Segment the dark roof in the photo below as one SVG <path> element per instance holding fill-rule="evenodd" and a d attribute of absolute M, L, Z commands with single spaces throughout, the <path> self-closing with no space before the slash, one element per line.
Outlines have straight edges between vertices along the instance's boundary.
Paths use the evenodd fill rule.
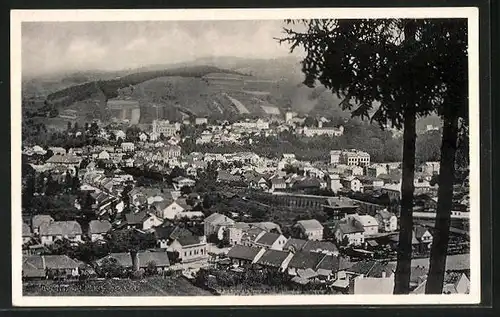
<path fill-rule="evenodd" d="M 315 252 L 330 252 L 334 253 L 339 251 L 336 245 L 331 242 L 327 241 L 320 241 L 308 240 L 302 247 L 302 251 Z"/>
<path fill-rule="evenodd" d="M 148 264 L 152 262 L 157 266 L 165 267 L 170 265 L 168 254 L 167 252 L 152 252 L 146 251 L 144 252 L 139 252 L 138 255 L 139 263 L 139 267 L 144 268 L 148 266 Z"/>
<path fill-rule="evenodd" d="M 40 236 L 47 235 L 57 235 L 66 236 L 77 235 L 82 234 L 82 230 L 80 224 L 75 221 L 59 221 L 50 223 L 44 222 L 40 227 Z"/>
<path fill-rule="evenodd" d="M 253 261 L 261 249 L 258 248 L 241 245 L 234 245 L 229 251 L 227 255 L 230 258 L 241 259 L 246 260 Z"/>
<path fill-rule="evenodd" d="M 296 181 L 293 185 L 294 188 L 317 188 L 321 187 L 321 181 L 316 178 L 308 178 L 298 181 Z"/>
<path fill-rule="evenodd" d="M 164 227 L 156 227 L 154 230 L 155 235 L 156 239 L 177 239 L 181 237 L 188 236 L 193 236 L 193 233 L 189 230 L 188 229 L 177 226 L 166 226 Z"/>
<path fill-rule="evenodd" d="M 110 222 L 107 220 L 91 220 L 89 224 L 89 230 L 90 234 L 93 234 L 106 233 L 110 230 L 112 226 Z"/>
<path fill-rule="evenodd" d="M 416 237 L 419 241 L 421 239 L 424 234 L 428 231 L 432 234 L 429 229 L 426 228 L 422 226 L 415 226 L 414 229 L 415 239 Z"/>
<path fill-rule="evenodd" d="M 147 217 L 147 213 L 143 211 L 136 213 L 127 213 L 125 216 L 126 222 L 129 224 L 141 224 Z"/>
<path fill-rule="evenodd" d="M 312 268 L 310 269 L 315 269 L 316 267 L 323 258 L 326 255 L 319 253 L 318 253 L 298 251 L 294 255 L 288 265 L 289 268 L 303 269 Z"/>
<path fill-rule="evenodd" d="M 363 275 L 366 277 L 375 277 L 379 278 L 382 277 L 382 272 L 386 272 L 387 276 L 390 276 L 395 270 L 395 266 L 392 264 L 379 261 L 371 260 L 364 260 L 354 264 L 348 271 L 359 275 Z"/>
<path fill-rule="evenodd" d="M 187 246 L 196 245 L 202 243 L 201 237 L 192 235 L 186 235 L 178 238 L 177 239 L 178 242 L 183 246 Z"/>
<path fill-rule="evenodd" d="M 267 246 L 271 246 L 281 235 L 276 233 L 267 232 L 261 236 L 256 242 L 256 243 L 265 245 Z"/>
<path fill-rule="evenodd" d="M 259 264 L 266 266 L 276 267 L 280 267 L 289 254 L 288 252 L 270 249 L 265 251 L 265 252 L 262 256 L 256 263 Z"/>
<path fill-rule="evenodd" d="M 330 255 L 326 255 L 319 263 L 316 268 L 318 271 L 319 269 L 336 272 L 339 270 L 339 258 L 338 256 Z"/>
<path fill-rule="evenodd" d="M 283 248 L 285 250 L 289 250 L 300 251 L 305 244 L 306 244 L 307 240 L 292 238 L 290 238 L 285 244 Z"/>
<path fill-rule="evenodd" d="M 360 222 L 354 219 L 343 219 L 337 223 L 337 227 L 345 234 L 355 233 L 360 232 L 364 232 L 364 228 Z"/>

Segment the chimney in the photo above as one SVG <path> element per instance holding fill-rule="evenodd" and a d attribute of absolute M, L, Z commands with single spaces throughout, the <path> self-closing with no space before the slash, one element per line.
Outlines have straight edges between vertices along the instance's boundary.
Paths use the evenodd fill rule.
<path fill-rule="evenodd" d="M 132 260 L 132 268 L 134 272 L 140 271 L 139 270 L 139 261 L 138 252 L 136 251 L 130 251 L 130 255 Z"/>
<path fill-rule="evenodd" d="M 385 278 L 386 278 L 386 272 L 384 271 L 383 270 L 381 274 L 383 275 L 380 277 Z"/>

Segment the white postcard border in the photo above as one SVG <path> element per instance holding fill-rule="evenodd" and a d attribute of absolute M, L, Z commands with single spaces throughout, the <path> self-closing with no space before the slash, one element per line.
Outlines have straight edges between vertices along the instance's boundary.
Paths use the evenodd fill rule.
<path fill-rule="evenodd" d="M 238 306 L 315 305 L 357 305 L 361 304 L 382 305 L 451 304 L 479 304 L 481 299 L 480 260 L 480 253 L 479 154 L 480 145 L 479 138 L 479 17 L 478 7 L 453 7 L 437 8 L 344 8 L 286 9 L 215 9 L 141 10 L 11 10 L 11 148 L 12 224 L 12 302 L 14 306 L 34 307 L 109 306 Z M 471 277 L 470 294 L 464 295 L 287 295 L 242 296 L 138 297 L 44 297 L 22 296 L 22 265 L 21 234 L 22 230 L 21 203 L 21 117 L 21 23 L 31 21 L 100 21 L 203 20 L 269 20 L 323 18 L 468 18 L 469 56 L 469 99 L 470 167 L 470 197 L 471 211 L 470 226 L 471 244 L 470 255 Z"/>

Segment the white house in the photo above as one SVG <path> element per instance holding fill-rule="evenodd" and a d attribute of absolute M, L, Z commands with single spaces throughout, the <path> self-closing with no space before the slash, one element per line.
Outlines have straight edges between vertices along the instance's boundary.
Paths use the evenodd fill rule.
<path fill-rule="evenodd" d="M 336 239 L 338 244 L 344 244 L 358 246 L 364 244 L 364 229 L 362 225 L 356 219 L 352 218 L 345 218 L 340 220 L 335 227 L 334 232 L 335 239 Z"/>
<path fill-rule="evenodd" d="M 384 232 L 392 232 L 397 230 L 398 226 L 398 222 L 397 217 L 386 209 L 382 209 L 377 211 L 374 217 L 377 221 L 379 225 L 379 231 Z"/>
<path fill-rule="evenodd" d="M 319 241 L 323 240 L 323 227 L 319 221 L 315 219 L 311 219 L 309 220 L 301 220 L 296 223 L 295 227 L 299 229 L 301 233 L 302 237 L 303 237 L 309 240 L 315 240 Z"/>
<path fill-rule="evenodd" d="M 98 159 L 103 160 L 109 160 L 111 158 L 109 153 L 106 151 L 105 150 L 101 151 L 98 155 Z"/>
<path fill-rule="evenodd" d="M 359 192 L 362 191 L 362 186 L 361 182 L 357 177 L 353 176 L 348 176 L 350 177 L 341 178 L 341 180 L 340 181 L 343 187 L 350 190 L 355 192 Z"/>
<path fill-rule="evenodd" d="M 134 151 L 135 147 L 134 143 L 130 142 L 123 142 L 121 145 L 122 150 L 125 152 L 127 152 Z"/>
<path fill-rule="evenodd" d="M 218 232 L 221 227 L 230 227 L 234 225 L 235 221 L 232 219 L 224 215 L 218 213 L 214 213 L 204 219 L 204 233 L 207 237 L 212 234 Z"/>
<path fill-rule="evenodd" d="M 356 220 L 360 222 L 363 227 L 365 236 L 366 235 L 371 235 L 376 234 L 378 233 L 379 225 L 377 220 L 373 217 L 369 215 L 353 215 L 352 217 Z"/>

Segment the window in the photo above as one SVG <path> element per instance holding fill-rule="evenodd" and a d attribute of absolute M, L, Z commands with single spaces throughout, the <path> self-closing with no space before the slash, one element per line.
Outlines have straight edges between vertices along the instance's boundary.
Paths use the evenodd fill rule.
<path fill-rule="evenodd" d="M 187 256 L 187 252 L 184 252 L 184 256 Z"/>

